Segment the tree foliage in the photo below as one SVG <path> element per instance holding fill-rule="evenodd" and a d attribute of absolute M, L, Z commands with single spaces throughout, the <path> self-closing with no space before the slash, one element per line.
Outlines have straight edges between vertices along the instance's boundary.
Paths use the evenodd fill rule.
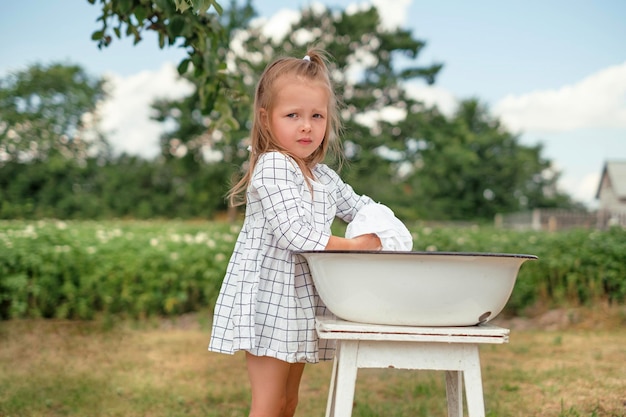
<path fill-rule="evenodd" d="M 49 66 L 35 65 L 0 80 L 0 218 L 100 218 L 123 217 L 141 218 L 162 217 L 210 217 L 215 211 L 224 209 L 222 185 L 228 180 L 223 165 L 184 166 L 181 161 L 148 160 L 126 155 L 114 155 L 105 139 L 96 128 L 98 102 L 103 98 L 104 80 L 91 78 L 79 66 L 54 64 Z"/>
<path fill-rule="evenodd" d="M 496 213 L 543 207 L 571 207 L 570 199 L 556 190 L 558 175 L 543 156 L 541 146 L 525 146 L 499 123 L 477 99 L 464 100 L 454 115 L 447 116 L 408 93 L 408 83 L 434 84 L 442 63 L 419 64 L 419 54 L 427 44 L 403 28 L 384 28 L 375 6 L 346 11 L 315 6 L 302 11 L 301 18 L 283 34 L 267 30 L 253 20 L 256 14 L 250 2 L 222 9 L 214 0 L 87 0 L 102 7 L 101 28 L 91 36 L 101 48 L 113 44 L 113 39 L 131 35 L 137 43 L 148 30 L 158 34 L 159 47 L 174 46 L 185 48 L 188 54 L 179 65 L 179 73 L 196 85 L 196 91 L 181 100 L 154 102 L 155 119 L 173 127 L 160 138 L 162 154 L 152 161 L 126 155 L 114 156 L 97 130 L 87 128 L 97 120 L 96 103 L 104 98 L 103 81 L 89 78 L 80 67 L 69 65 L 34 66 L 0 81 L 0 217 L 52 217 L 71 218 L 136 217 L 208 217 L 225 208 L 224 194 L 246 159 L 255 83 L 266 64 L 278 55 L 303 56 L 313 44 L 332 52 L 332 76 L 343 102 L 344 135 L 343 141 L 348 161 L 341 174 L 356 190 L 392 207 L 401 218 L 442 219 L 489 219 Z"/>
<path fill-rule="evenodd" d="M 377 149 L 385 144 L 387 137 L 372 135 L 369 128 L 355 121 L 368 112 L 373 113 L 382 111 L 391 106 L 404 106 L 394 101 L 406 95 L 400 86 L 401 81 L 420 78 L 431 84 L 442 65 L 412 66 L 399 70 L 393 66 L 393 55 L 401 55 L 415 58 L 426 43 L 412 39 L 410 32 L 401 29 L 381 30 L 377 9 L 371 8 L 354 13 L 312 8 L 304 10 L 300 21 L 293 24 L 282 39 L 268 37 L 261 26 L 252 26 L 247 24 L 253 15 L 248 7 L 242 12 L 231 8 L 229 22 L 239 22 L 229 26 L 230 50 L 226 57 L 233 79 L 237 79 L 244 97 L 252 97 L 257 80 L 265 65 L 278 54 L 304 55 L 308 47 L 316 45 L 332 52 L 334 60 L 331 64 L 336 85 L 345 102 L 344 115 L 349 148 L 360 150 L 350 155 L 353 170 L 368 167 L 357 183 L 364 184 L 373 181 L 389 181 L 391 171 L 388 161 L 377 154 Z M 203 157 L 198 153 L 199 145 L 220 152 L 222 162 L 232 166 L 240 166 L 247 157 L 248 136 L 251 117 L 251 100 L 244 99 L 230 102 L 231 115 L 239 122 L 224 130 L 217 128 L 214 119 L 197 113 L 197 99 L 191 96 L 179 101 L 163 101 L 155 104 L 159 121 L 173 121 L 177 128 L 162 138 L 163 154 L 174 153 L 178 148 L 187 159 L 187 151 L 194 151 L 195 160 L 202 164 Z M 389 132 L 395 128 L 389 123 L 383 126 Z"/>
<path fill-rule="evenodd" d="M 196 90 L 190 95 L 180 100 L 158 100 L 153 103 L 154 120 L 176 126 L 160 138 L 162 157 L 173 163 L 176 159 L 180 159 L 192 169 L 198 164 L 214 161 L 217 156 L 222 163 L 240 165 L 244 153 L 235 151 L 247 133 L 247 128 L 250 117 L 251 97 L 253 93 L 243 80 L 248 76 L 245 72 L 229 70 L 229 79 L 236 93 L 228 95 L 225 101 L 218 103 L 209 111 L 202 105 L 202 98 L 199 92 L 203 87 L 203 80 L 187 73 L 186 78 L 196 86 Z M 219 20 L 220 24 L 224 31 L 226 39 L 230 40 L 243 28 L 247 27 L 256 14 L 249 2 L 242 6 L 232 3 L 231 7 L 223 12 Z M 219 48 L 218 54 L 221 61 L 225 63 L 230 62 L 231 67 L 236 66 L 233 60 L 229 41 Z M 219 156 L 214 154 L 219 150 Z"/>
<path fill-rule="evenodd" d="M 268 36 L 261 26 L 245 25 L 247 20 L 229 28 L 230 51 L 226 57 L 233 78 L 240 80 L 239 85 L 252 97 L 256 80 L 269 60 L 280 54 L 304 55 L 308 46 L 316 45 L 332 52 L 334 81 L 344 102 L 344 144 L 349 163 L 343 172 L 344 178 L 358 190 L 390 205 L 404 217 L 447 219 L 491 218 L 496 212 L 508 212 L 537 207 L 563 207 L 572 203 L 555 189 L 558 175 L 541 155 L 541 146 L 524 146 L 496 120 L 477 99 L 463 101 L 454 116 L 445 116 L 435 108 L 429 108 L 407 93 L 407 82 L 434 83 L 442 64 L 418 65 L 418 57 L 426 42 L 416 39 L 408 30 L 383 28 L 376 8 L 370 7 L 351 13 L 314 7 L 302 11 L 301 19 L 293 24 L 282 37 Z M 251 104 L 245 100 L 230 102 L 231 112 L 238 123 L 226 131 L 218 129 L 212 119 L 196 114 L 194 97 L 185 100 L 158 103 L 159 119 L 174 121 L 178 128 L 162 138 L 164 154 L 195 150 L 194 162 L 205 163 L 197 145 L 221 152 L 222 162 L 233 166 L 245 161 Z"/>
<path fill-rule="evenodd" d="M 103 80 L 91 77 L 79 66 L 54 63 L 47 66 L 35 64 L 23 71 L 10 74 L 0 81 L 0 164 L 9 161 L 45 160 L 57 156 L 83 160 L 90 154 L 107 151 L 106 142 L 94 127 L 97 123 L 96 104 L 105 98 Z"/>
<path fill-rule="evenodd" d="M 420 122 L 416 127 L 414 151 L 408 160 L 412 165 L 412 172 L 405 177 L 404 186 L 407 194 L 413 197 L 418 204 L 416 210 L 421 216 L 430 217 L 429 212 L 439 219 L 492 218 L 496 213 L 515 211 L 538 207 L 567 206 L 569 199 L 556 190 L 557 173 L 552 170 L 550 161 L 543 158 L 541 145 L 531 146 L 520 145 L 518 138 L 503 128 L 499 121 L 490 116 L 486 108 L 473 98 L 462 102 L 455 114 L 450 119 L 433 110 L 420 114 Z"/>
<path fill-rule="evenodd" d="M 223 58 L 228 47 L 227 28 L 220 21 L 220 15 L 223 11 L 219 3 L 213 0 L 86 0 L 92 4 L 98 4 L 102 13 L 98 19 L 102 27 L 92 33 L 92 40 L 96 41 L 99 48 L 109 47 L 116 38 L 132 37 L 135 44 L 141 42 L 146 31 L 157 33 L 159 48 L 178 47 L 185 49 L 187 55 L 178 65 L 179 74 L 191 77 L 196 81 L 197 91 L 200 101 L 199 109 L 206 115 L 217 111 L 216 123 L 229 125 L 236 122 L 230 115 L 229 101 L 238 98 L 239 93 Z"/>

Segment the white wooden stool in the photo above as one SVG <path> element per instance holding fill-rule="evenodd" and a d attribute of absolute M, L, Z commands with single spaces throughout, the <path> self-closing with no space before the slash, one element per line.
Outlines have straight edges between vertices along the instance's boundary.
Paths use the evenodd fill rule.
<path fill-rule="evenodd" d="M 463 381 L 464 379 L 468 413 L 470 417 L 485 417 L 480 363 L 478 346 L 482 343 L 493 344 L 508 343 L 509 330 L 489 324 L 466 327 L 415 327 L 375 325 L 352 322 L 320 316 L 315 319 L 318 336 L 323 339 L 335 339 L 337 343 L 337 351 L 334 361 L 326 411 L 326 417 L 351 417 L 358 368 L 387 368 L 437 370 L 445 371 L 448 417 L 463 417 Z"/>

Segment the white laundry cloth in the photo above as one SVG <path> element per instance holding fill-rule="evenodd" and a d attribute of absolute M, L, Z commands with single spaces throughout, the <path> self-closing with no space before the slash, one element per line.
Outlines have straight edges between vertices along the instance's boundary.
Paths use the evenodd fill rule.
<path fill-rule="evenodd" d="M 391 209 L 382 204 L 374 203 L 366 205 L 359 210 L 353 220 L 348 224 L 345 235 L 346 238 L 352 238 L 360 235 L 372 233 L 376 234 L 381 240 L 383 250 L 394 251 L 411 251 L 413 247 L 413 243 L 411 234 L 404 224 L 396 217 Z"/>

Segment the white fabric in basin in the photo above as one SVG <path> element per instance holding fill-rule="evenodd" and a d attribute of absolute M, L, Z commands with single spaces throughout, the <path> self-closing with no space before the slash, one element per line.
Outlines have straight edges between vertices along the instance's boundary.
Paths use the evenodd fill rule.
<path fill-rule="evenodd" d="M 413 247 L 413 243 L 411 233 L 406 227 L 395 215 L 391 209 L 384 205 L 376 203 L 372 203 L 366 205 L 360 209 L 354 219 L 348 224 L 345 235 L 346 238 L 352 238 L 362 235 L 372 233 L 376 234 L 380 238 L 382 245 L 382 250 L 391 251 L 411 251 Z"/>

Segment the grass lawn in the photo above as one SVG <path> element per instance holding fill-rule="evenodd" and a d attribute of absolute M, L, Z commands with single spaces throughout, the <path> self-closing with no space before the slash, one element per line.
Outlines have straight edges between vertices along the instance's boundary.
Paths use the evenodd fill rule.
<path fill-rule="evenodd" d="M 173 321 L 159 320 L 115 323 L 107 328 L 99 321 L 16 320 L 0 322 L 0 417 L 110 416 L 139 417 L 213 416 L 226 417 L 247 416 L 249 397 L 244 355 L 227 356 L 207 352 L 210 325 L 207 313 L 180 317 Z M 599 307 L 594 310 L 580 309 L 548 313 L 531 320 L 499 320 L 496 324 L 511 327 L 510 343 L 503 345 L 486 345 L 481 347 L 482 372 L 487 416 L 508 417 L 557 416 L 626 417 L 626 308 Z M 406 371 L 387 369 L 367 369 L 359 371 L 353 417 L 446 416 L 444 373 L 431 371 Z M 298 417 L 324 416 L 331 362 L 308 366 L 303 379 Z"/>

